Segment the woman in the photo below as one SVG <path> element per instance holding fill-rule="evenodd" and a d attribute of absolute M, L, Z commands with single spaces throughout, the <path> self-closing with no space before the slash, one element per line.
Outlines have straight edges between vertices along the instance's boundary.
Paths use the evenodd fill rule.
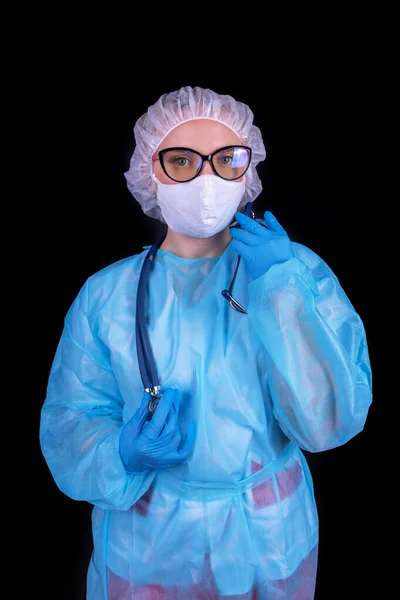
<path fill-rule="evenodd" d="M 363 429 L 371 401 L 371 374 L 364 325 L 329 267 L 312 250 L 291 240 L 270 212 L 254 221 L 249 210 L 262 188 L 255 166 L 266 157 L 263 140 L 248 106 L 207 89 L 185 87 L 161 97 L 134 125 L 136 145 L 126 177 L 129 189 L 146 214 L 167 224 L 166 232 L 153 248 L 108 266 L 88 279 L 69 310 L 50 374 L 47 395 L 42 409 L 40 438 L 42 450 L 57 485 L 68 497 L 93 503 L 93 553 L 88 574 L 88 600 L 313 599 L 315 589 L 318 543 L 318 518 L 309 468 L 301 449 L 316 453 L 344 444 Z M 159 382 L 145 383 L 140 351 L 147 334 Z M 143 299 L 138 289 L 142 267 L 149 270 Z M 234 272 L 234 289 L 228 287 Z"/>

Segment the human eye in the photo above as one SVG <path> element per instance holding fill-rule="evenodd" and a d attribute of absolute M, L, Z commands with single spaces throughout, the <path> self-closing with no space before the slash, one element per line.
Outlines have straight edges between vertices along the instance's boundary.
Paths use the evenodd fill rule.
<path fill-rule="evenodd" d="M 184 150 L 178 150 L 171 150 L 165 153 L 164 157 L 164 161 L 170 168 L 182 170 L 183 169 L 187 169 L 192 167 L 194 162 L 194 158 L 191 152 Z"/>
<path fill-rule="evenodd" d="M 172 161 L 175 166 L 182 168 L 189 166 L 190 166 L 191 162 L 188 156 L 177 156 L 173 158 L 173 161 Z"/>
<path fill-rule="evenodd" d="M 221 166 L 231 166 L 233 158 L 233 152 L 231 151 L 227 152 L 223 152 L 225 153 L 218 155 L 218 161 Z"/>

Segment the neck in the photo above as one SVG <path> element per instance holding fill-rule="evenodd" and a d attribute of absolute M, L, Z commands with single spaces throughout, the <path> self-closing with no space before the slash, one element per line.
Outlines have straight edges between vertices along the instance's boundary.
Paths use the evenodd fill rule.
<path fill-rule="evenodd" d="M 207 258 L 221 256 L 229 244 L 232 240 L 230 233 L 229 226 L 220 232 L 208 238 L 195 238 L 179 234 L 168 228 L 167 234 L 163 242 L 160 247 L 160 249 L 168 251 L 183 258 Z"/>

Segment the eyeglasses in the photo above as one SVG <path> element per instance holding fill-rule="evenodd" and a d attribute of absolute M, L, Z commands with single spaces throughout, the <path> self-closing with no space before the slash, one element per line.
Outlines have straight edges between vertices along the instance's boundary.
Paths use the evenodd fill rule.
<path fill-rule="evenodd" d="M 159 159 L 162 169 L 167 176 L 174 181 L 179 182 L 187 182 L 193 179 L 199 175 L 205 161 L 209 161 L 215 174 L 224 179 L 229 180 L 236 180 L 243 176 L 250 166 L 252 152 L 250 147 L 244 146 L 227 146 L 217 150 L 209 155 L 203 155 L 196 151 L 185 147 L 176 147 L 164 149 L 153 155 L 153 160 Z"/>

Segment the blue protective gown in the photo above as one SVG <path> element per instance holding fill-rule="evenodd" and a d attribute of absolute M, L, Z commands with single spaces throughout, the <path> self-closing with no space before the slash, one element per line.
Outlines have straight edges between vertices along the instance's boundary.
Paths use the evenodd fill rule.
<path fill-rule="evenodd" d="M 293 242 L 295 258 L 275 266 L 253 282 L 241 260 L 233 295 L 248 310 L 248 315 L 234 311 L 220 293 L 229 285 L 237 254 L 229 245 L 220 257 L 187 259 L 159 249 L 150 275 L 146 309 L 146 321 L 162 390 L 173 386 L 181 391 L 179 423 L 184 438 L 190 417 L 198 427 L 193 455 L 187 462 L 166 470 L 154 470 L 142 476 L 126 474 L 118 452 L 121 426 L 131 418 L 141 403 L 143 388 L 138 365 L 135 336 L 135 313 L 138 278 L 147 250 L 102 269 L 87 280 L 69 310 L 49 378 L 48 389 L 41 415 L 40 438 L 43 454 L 58 487 L 69 497 L 94 504 L 92 515 L 94 550 L 88 571 L 88 600 L 160 599 L 164 600 L 229 599 L 253 600 L 312 599 L 314 594 L 318 539 L 318 519 L 310 471 L 301 449 L 318 453 L 344 444 L 363 429 L 371 401 L 371 374 L 364 325 L 329 267 L 312 250 Z"/>

